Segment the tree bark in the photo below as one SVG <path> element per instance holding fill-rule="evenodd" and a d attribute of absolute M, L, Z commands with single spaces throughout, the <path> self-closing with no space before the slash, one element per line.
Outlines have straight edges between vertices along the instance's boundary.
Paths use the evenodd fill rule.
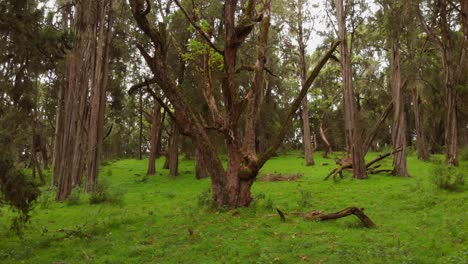
<path fill-rule="evenodd" d="M 349 154 L 351 152 L 353 163 L 353 177 L 357 179 L 366 179 L 367 177 L 362 146 L 362 141 L 359 127 L 359 123 L 358 113 L 356 109 L 356 102 L 354 96 L 352 81 L 351 58 L 347 43 L 346 18 L 343 5 L 343 0 L 336 0 L 338 28 L 338 34 L 341 41 L 340 48 L 340 54 L 344 92 L 345 122 L 345 126 L 347 133 Z"/>
<path fill-rule="evenodd" d="M 207 168 L 209 165 L 198 149 L 196 149 L 195 154 L 195 165 L 196 179 L 201 179 L 209 177 L 209 173 L 207 169 Z"/>

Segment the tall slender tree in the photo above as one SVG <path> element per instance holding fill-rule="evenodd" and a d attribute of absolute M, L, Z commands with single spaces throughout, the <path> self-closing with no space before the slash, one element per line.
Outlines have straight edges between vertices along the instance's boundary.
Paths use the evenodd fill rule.
<path fill-rule="evenodd" d="M 345 126 L 348 145 L 348 152 L 351 154 L 353 171 L 353 177 L 357 179 L 363 179 L 367 178 L 367 173 L 364 159 L 362 141 L 359 125 L 359 112 L 357 111 L 356 102 L 353 90 L 351 60 L 351 55 L 348 47 L 347 40 L 346 17 L 345 8 L 343 4 L 343 0 L 336 0 L 336 6 L 338 30 L 338 36 L 341 41 L 340 48 L 340 57 L 342 73 L 342 79 L 344 94 L 343 92 L 344 102 Z"/>

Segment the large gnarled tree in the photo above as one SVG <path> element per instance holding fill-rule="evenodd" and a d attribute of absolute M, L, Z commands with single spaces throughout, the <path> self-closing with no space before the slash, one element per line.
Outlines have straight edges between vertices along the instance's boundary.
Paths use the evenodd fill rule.
<path fill-rule="evenodd" d="M 255 148 L 256 128 L 258 120 L 258 110 L 261 105 L 264 86 L 265 57 L 270 21 L 271 0 L 264 0 L 261 14 L 256 13 L 257 1 L 251 0 L 247 1 L 240 12 L 238 0 L 228 0 L 224 1 L 223 16 L 224 48 L 218 47 L 218 43 L 208 36 L 198 24 L 191 20 L 191 17 L 179 1 L 175 1 L 190 21 L 197 32 L 201 35 L 212 50 L 223 57 L 223 73 L 221 85 L 222 95 L 222 107 L 211 103 L 214 95 L 208 92 L 204 94 L 211 116 L 209 120 L 195 112 L 189 103 L 181 94 L 166 59 L 169 46 L 167 44 L 168 33 L 164 24 L 154 25 L 147 19 L 151 9 L 150 1 L 130 0 L 131 9 L 138 26 L 151 41 L 153 48 L 151 53 L 140 44 L 138 47 L 153 74 L 152 82 L 157 83 L 175 111 L 174 118 L 181 133 L 189 137 L 195 142 L 199 155 L 202 155 L 211 178 L 213 199 L 216 205 L 220 207 L 239 207 L 248 206 L 252 200 L 250 188 L 261 168 L 280 146 L 295 114 L 313 81 L 332 53 L 337 48 L 337 43 L 333 45 L 315 67 L 304 84 L 299 94 L 292 104 L 277 136 L 270 147 L 259 156 Z M 241 45 L 251 33 L 258 22 L 260 27 L 256 62 L 254 66 L 253 77 L 249 91 L 245 96 L 241 96 L 240 88 L 236 80 L 237 68 L 237 54 Z M 214 130 L 224 137 L 227 151 L 227 169 L 224 168 L 208 133 L 209 130 Z M 241 116 L 244 115 L 244 123 L 245 131 L 242 136 Z"/>

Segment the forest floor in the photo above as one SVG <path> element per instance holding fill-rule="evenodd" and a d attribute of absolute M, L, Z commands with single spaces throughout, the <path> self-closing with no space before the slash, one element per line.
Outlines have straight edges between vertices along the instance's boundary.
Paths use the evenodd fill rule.
<path fill-rule="evenodd" d="M 254 201 L 251 207 L 233 210 L 217 211 L 210 207 L 209 179 L 199 180 L 194 179 L 193 160 L 180 160 L 180 176 L 174 179 L 168 177 L 168 170 L 161 170 L 163 159 L 157 161 L 157 176 L 145 177 L 147 160 L 119 160 L 102 167 L 100 177 L 107 180 L 115 199 L 109 203 L 89 204 L 89 196 L 74 192 L 72 202 L 55 202 L 53 191 L 44 189 L 22 238 L 12 235 L 9 228 L 13 214 L 4 206 L 0 211 L 0 263 L 301 263 L 468 263 L 468 193 L 466 188 L 460 192 L 450 192 L 438 189 L 430 180 L 432 169 L 442 156 L 434 156 L 431 162 L 420 162 L 413 155 L 408 158 L 410 178 L 393 177 L 387 174 L 371 175 L 369 180 L 352 180 L 348 171 L 341 181 L 322 180 L 335 165 L 333 159 L 324 159 L 317 152 L 315 159 L 317 166 L 306 167 L 299 153 L 272 158 L 262 170 L 263 174 L 271 173 L 304 174 L 297 181 L 269 182 L 258 181 L 253 186 Z M 370 230 L 362 226 L 357 218 L 352 216 L 332 221 L 317 222 L 304 220 L 301 216 L 287 215 L 284 224 L 276 212 L 276 206 L 286 213 L 319 210 L 335 212 L 350 206 L 364 207 L 367 215 L 378 225 Z M 464 161 L 460 169 L 466 173 L 468 163 Z M 383 162 L 388 169 L 391 165 L 391 157 Z M 369 159 L 378 155 L 372 152 Z"/>

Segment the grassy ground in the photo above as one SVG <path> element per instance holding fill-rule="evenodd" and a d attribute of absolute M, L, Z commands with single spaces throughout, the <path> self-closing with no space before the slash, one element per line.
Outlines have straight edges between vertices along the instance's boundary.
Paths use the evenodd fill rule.
<path fill-rule="evenodd" d="M 103 167 L 100 174 L 110 182 L 110 189 L 124 194 L 122 203 L 88 204 L 89 197 L 81 195 L 74 205 L 54 202 L 52 191 L 44 191 L 32 214 L 32 219 L 22 239 L 8 233 L 12 213 L 5 208 L 0 211 L 0 262 L 5 263 L 299 263 L 468 263 L 467 225 L 467 192 L 448 192 L 435 188 L 429 179 L 434 163 L 423 163 L 409 156 L 409 170 L 412 178 L 402 178 L 385 175 L 373 175 L 367 180 L 352 180 L 349 175 L 339 182 L 323 181 L 324 176 L 335 166 L 333 160 L 325 160 L 316 154 L 316 166 L 306 168 L 298 153 L 274 158 L 267 163 L 261 173 L 303 173 L 304 177 L 294 182 L 256 182 L 253 187 L 253 193 L 256 198 L 252 207 L 229 211 L 215 211 L 209 207 L 209 180 L 194 180 L 193 161 L 180 161 L 180 176 L 175 179 L 169 179 L 167 170 L 160 170 L 163 160 L 158 160 L 158 175 L 145 179 L 147 161 L 122 160 Z M 366 212 L 379 227 L 372 229 L 365 229 L 354 216 L 333 221 L 319 222 L 306 221 L 298 216 L 287 215 L 287 222 L 283 224 L 273 208 L 278 207 L 286 212 L 320 210 L 332 213 L 349 206 L 364 207 Z M 385 161 L 388 167 L 391 163 L 391 159 Z M 462 170 L 466 172 L 466 161 Z"/>

